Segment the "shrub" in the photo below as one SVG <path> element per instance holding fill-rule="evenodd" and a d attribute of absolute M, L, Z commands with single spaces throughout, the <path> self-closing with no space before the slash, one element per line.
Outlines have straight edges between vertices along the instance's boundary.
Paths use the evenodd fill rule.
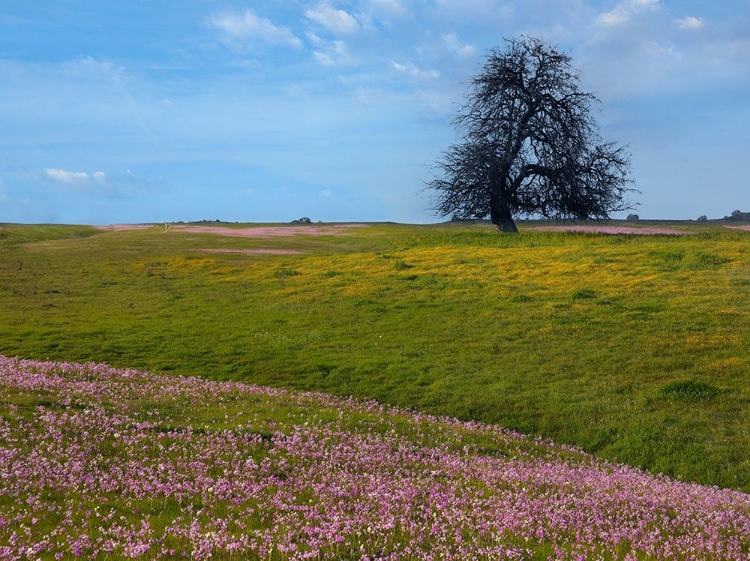
<path fill-rule="evenodd" d="M 629 214 L 627 217 L 627 221 L 638 221 L 639 219 L 639 215 L 637 214 Z"/>
<path fill-rule="evenodd" d="M 709 219 L 708 218 L 706 215 L 702 215 L 698 217 L 697 221 L 700 222 L 705 222 Z"/>

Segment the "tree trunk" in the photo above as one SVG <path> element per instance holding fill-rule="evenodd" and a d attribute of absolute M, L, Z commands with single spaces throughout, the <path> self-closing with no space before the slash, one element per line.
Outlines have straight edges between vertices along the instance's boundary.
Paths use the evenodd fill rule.
<path fill-rule="evenodd" d="M 518 233 L 518 230 L 510 212 L 506 209 L 493 209 L 491 212 L 491 219 L 499 232 L 508 233 Z"/>

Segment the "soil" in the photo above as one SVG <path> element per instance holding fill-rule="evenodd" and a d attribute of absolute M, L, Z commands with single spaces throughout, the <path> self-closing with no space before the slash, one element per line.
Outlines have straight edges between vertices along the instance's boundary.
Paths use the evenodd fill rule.
<path fill-rule="evenodd" d="M 153 225 L 145 224 L 116 224 L 114 225 L 96 226 L 97 229 L 108 231 L 114 231 L 137 230 L 148 229 L 153 227 Z"/>
<path fill-rule="evenodd" d="M 334 235 L 342 233 L 354 228 L 360 228 L 368 225 L 354 222 L 350 224 L 346 224 L 327 226 L 285 226 L 242 228 L 234 228 L 203 226 L 172 226 L 173 230 L 195 233 L 206 233 L 234 237 L 283 237 L 301 234 L 315 236 L 330 235 Z"/>
<path fill-rule="evenodd" d="M 200 249 L 196 251 L 216 253 L 228 253 L 251 254 L 263 254 L 286 255 L 294 255 L 303 254 L 304 252 L 296 250 L 284 249 Z"/>

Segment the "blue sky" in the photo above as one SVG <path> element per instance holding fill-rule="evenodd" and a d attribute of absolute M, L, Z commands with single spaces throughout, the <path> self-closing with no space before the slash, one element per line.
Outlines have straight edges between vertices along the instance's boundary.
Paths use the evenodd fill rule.
<path fill-rule="evenodd" d="M 569 54 L 582 74 L 582 87 L 601 98 L 598 119 L 604 139 L 629 144 L 641 218 L 720 218 L 735 209 L 750 210 L 750 0 L 695 1 L 655 0 L 329 0 L 214 1 L 210 0 L 2 0 L 0 12 L 0 222 L 120 223 L 213 219 L 232 221 L 287 221 L 304 216 L 323 221 L 436 222 L 424 185 L 432 176 L 432 165 L 456 138 L 450 123 L 456 104 L 464 99 L 466 81 L 477 73 L 488 50 L 519 34 L 538 36 Z"/>

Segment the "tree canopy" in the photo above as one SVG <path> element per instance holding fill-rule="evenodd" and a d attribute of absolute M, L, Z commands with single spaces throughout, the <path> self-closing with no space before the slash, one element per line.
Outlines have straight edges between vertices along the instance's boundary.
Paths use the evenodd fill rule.
<path fill-rule="evenodd" d="M 507 40 L 505 51 L 491 50 L 481 72 L 470 81 L 466 103 L 462 105 L 453 123 L 462 138 L 445 152 L 437 167 L 441 174 L 427 184 L 438 193 L 435 208 L 439 215 L 457 218 L 489 218 L 502 231 L 517 232 L 514 217 L 531 216 L 560 219 L 607 219 L 611 213 L 633 208 L 624 199 L 631 183 L 627 176 L 629 169 L 629 156 L 624 147 L 601 140 L 590 106 L 599 100 L 592 94 L 579 90 L 579 74 L 572 68 L 570 57 L 536 38 L 521 37 Z"/>

